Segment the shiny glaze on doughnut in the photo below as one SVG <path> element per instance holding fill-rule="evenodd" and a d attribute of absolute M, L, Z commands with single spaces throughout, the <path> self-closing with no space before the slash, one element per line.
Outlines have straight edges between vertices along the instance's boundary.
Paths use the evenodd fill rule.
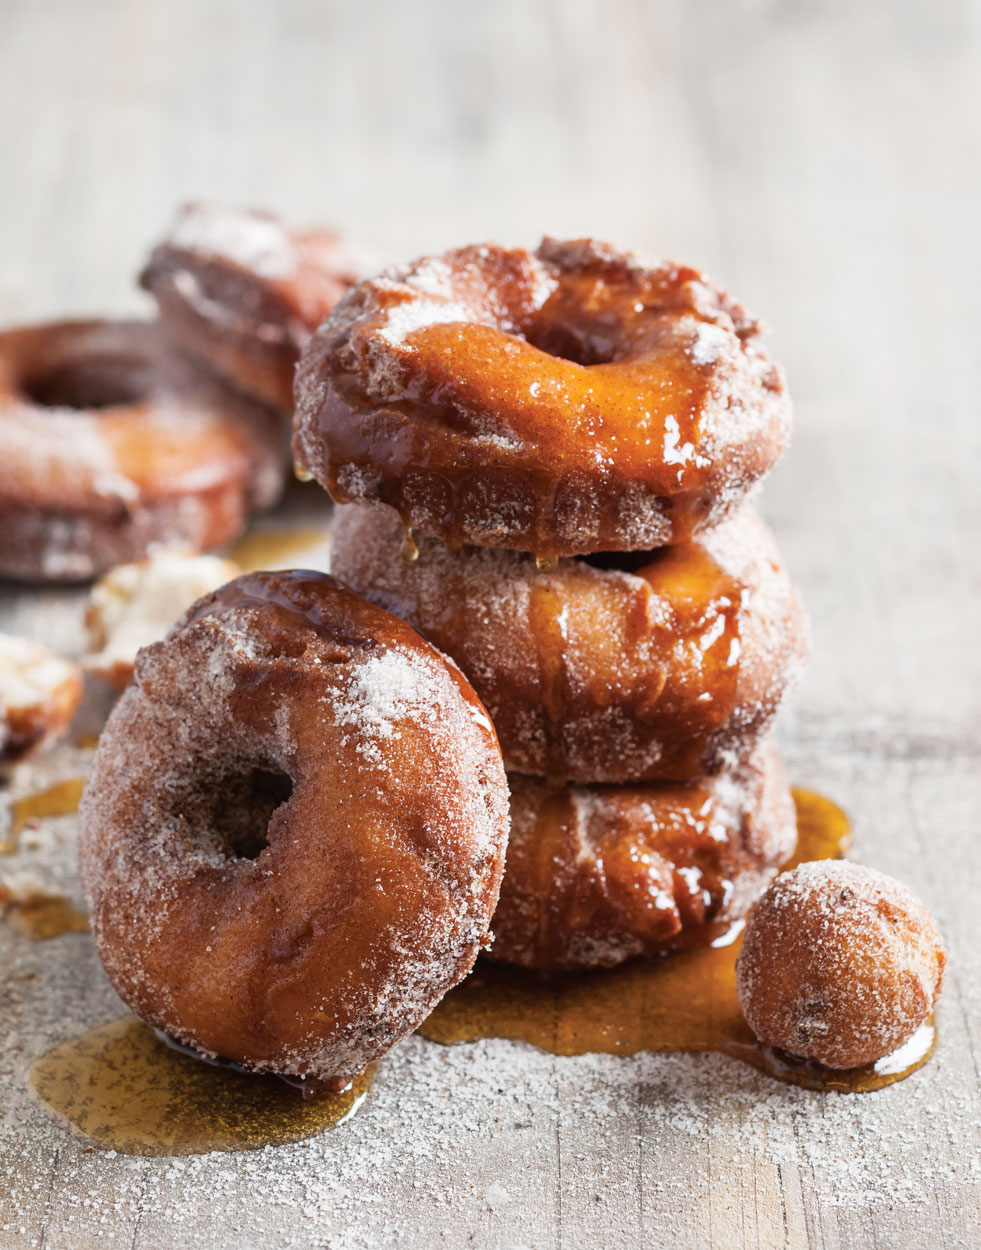
<path fill-rule="evenodd" d="M 495 960 L 550 973 L 611 966 L 630 958 L 709 944 L 743 918 L 796 846 L 794 807 L 781 760 L 772 744 L 766 744 L 730 773 L 690 783 L 608 787 L 558 786 L 527 777 L 510 775 L 512 828 L 500 900 L 493 924 L 496 939 L 488 955 Z"/>
<path fill-rule="evenodd" d="M 465 248 L 394 270 L 353 290 L 304 350 L 297 376 L 294 451 L 300 468 L 315 475 L 337 500 L 372 499 L 392 505 L 406 524 L 457 547 L 464 543 L 531 551 L 543 556 L 651 548 L 684 539 L 707 522 L 720 520 L 776 461 L 787 439 L 790 412 L 782 374 L 759 347 L 759 324 L 695 270 L 671 264 L 651 266 L 592 241 L 544 242 L 535 254 L 491 246 Z"/>
<path fill-rule="evenodd" d="M 333 572 L 362 594 L 406 619 L 461 666 L 491 712 L 509 770 L 587 782 L 685 780 L 726 767 L 747 754 L 768 727 L 807 650 L 808 632 L 803 610 L 768 529 L 749 507 L 686 543 L 645 553 L 610 553 L 558 561 L 554 568 L 539 568 L 531 556 L 471 547 L 450 554 L 438 540 L 419 536 L 416 559 L 408 563 L 399 552 L 401 524 L 386 508 L 344 505 L 335 519 L 332 553 Z"/>

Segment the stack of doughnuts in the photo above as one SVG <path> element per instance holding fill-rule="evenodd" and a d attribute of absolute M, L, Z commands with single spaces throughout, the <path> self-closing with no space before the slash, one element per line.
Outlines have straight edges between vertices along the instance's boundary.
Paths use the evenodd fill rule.
<path fill-rule="evenodd" d="M 791 411 L 782 372 L 762 348 L 760 324 L 701 273 L 677 264 L 650 262 L 595 242 L 545 240 L 536 251 L 469 246 L 390 270 L 353 288 L 305 345 L 296 374 L 294 452 L 298 473 L 320 480 L 338 502 L 331 571 L 359 593 L 404 619 L 460 665 L 494 720 L 509 776 L 512 830 L 490 957 L 545 973 L 609 966 L 626 959 L 721 940 L 744 917 L 796 845 L 794 808 L 781 760 L 766 731 L 807 650 L 807 621 L 771 534 L 747 500 L 787 445 Z"/>

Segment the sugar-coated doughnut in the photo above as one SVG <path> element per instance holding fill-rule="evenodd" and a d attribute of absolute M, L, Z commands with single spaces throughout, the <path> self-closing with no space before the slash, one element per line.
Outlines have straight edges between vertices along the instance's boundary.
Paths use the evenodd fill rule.
<path fill-rule="evenodd" d="M 205 549 L 225 544 L 241 532 L 250 513 L 276 501 L 283 481 L 281 434 L 277 420 L 264 409 L 225 389 L 170 346 L 153 323 L 79 321 L 45 324 L 0 332 L 0 576 L 56 581 L 89 579 L 114 564 L 140 558 L 153 544 L 187 545 Z"/>
<path fill-rule="evenodd" d="M 182 347 L 239 389 L 277 410 L 292 413 L 293 375 L 299 352 L 321 320 L 353 283 L 379 267 L 377 258 L 328 231 L 292 232 L 273 214 L 209 204 L 184 205 L 170 235 L 155 248 L 139 280 L 157 301 L 163 322 Z"/>
<path fill-rule="evenodd" d="M 506 780 L 493 728 L 464 677 L 403 622 L 361 599 L 326 575 L 301 571 L 247 574 L 191 607 L 166 640 L 140 652 L 132 681 L 108 720 L 81 807 L 80 862 L 98 953 L 117 992 L 138 1015 L 185 1044 L 256 1071 L 270 1071 L 342 1086 L 418 1025 L 448 988 L 464 977 L 487 938 L 502 871 L 508 826 Z"/>
<path fill-rule="evenodd" d="M 332 312 L 304 350 L 297 373 L 294 452 L 298 466 L 318 479 L 338 501 L 376 500 L 395 507 L 405 524 L 457 547 L 464 543 L 529 551 L 545 557 L 602 551 L 644 550 L 679 541 L 726 516 L 775 463 L 788 440 L 790 408 L 782 373 L 760 346 L 760 324 L 696 270 L 670 263 L 647 262 L 591 240 L 560 242 L 546 239 L 534 253 L 491 245 L 467 247 L 391 269 L 355 288 Z"/>
<path fill-rule="evenodd" d="M 78 665 L 60 656 L 45 646 L 32 640 L 0 633 L 0 766 L 12 764 L 39 752 L 57 740 L 66 731 L 81 700 L 83 689 L 82 674 Z"/>
<path fill-rule="evenodd" d="M 840 859 L 806 862 L 778 878 L 764 894 L 749 921 L 737 963 L 738 994 L 743 1013 L 760 1042 L 839 1070 L 868 1065 L 893 1052 L 913 1035 L 933 1009 L 945 979 L 946 951 L 935 922 L 918 897 L 903 883 L 873 869 Z"/>
<path fill-rule="evenodd" d="M 797 844 L 795 811 L 780 757 L 769 742 L 733 771 L 693 783 L 611 787 L 561 786 L 511 774 L 511 835 L 499 904 L 493 922 L 495 938 L 489 954 L 495 960 L 549 973 L 613 966 L 631 957 L 653 955 L 714 941 L 745 915 Z"/>
<path fill-rule="evenodd" d="M 189 605 L 237 576 L 242 571 L 232 560 L 184 549 L 160 548 L 138 561 L 115 566 L 98 579 L 91 588 L 85 618 L 90 652 L 83 659 L 85 670 L 121 691 L 132 678 L 137 653 L 142 648 L 163 638 Z"/>
<path fill-rule="evenodd" d="M 402 527 L 389 509 L 352 505 L 337 509 L 332 546 L 331 571 L 368 598 L 405 619 L 461 666 L 491 713 L 508 769 L 583 782 L 685 780 L 734 764 L 763 736 L 807 651 L 808 631 L 802 607 L 767 527 L 749 507 L 688 542 L 649 553 L 562 559 L 554 569 L 540 569 L 531 555 L 470 547 L 451 554 L 439 540 L 418 537 L 418 558 L 409 563 L 401 556 Z"/>

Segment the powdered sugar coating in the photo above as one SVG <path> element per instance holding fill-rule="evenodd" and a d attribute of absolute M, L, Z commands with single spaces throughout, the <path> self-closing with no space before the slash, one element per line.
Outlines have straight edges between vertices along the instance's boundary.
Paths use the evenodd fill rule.
<path fill-rule="evenodd" d="M 300 349 L 329 310 L 354 283 L 381 267 L 381 259 L 369 248 L 352 244 L 327 231 L 294 232 L 272 213 L 213 204 L 185 204 L 169 236 L 155 248 L 141 276 L 141 284 L 157 298 L 164 323 L 182 347 L 237 388 L 286 413 L 292 410 L 292 373 Z"/>
<path fill-rule="evenodd" d="M 401 556 L 402 528 L 388 509 L 351 505 L 336 510 L 331 570 L 365 597 L 405 619 L 460 664 L 492 715 L 508 769 L 590 782 L 684 779 L 730 766 L 762 739 L 809 646 L 806 617 L 768 529 L 749 507 L 687 545 L 626 562 L 634 571 L 573 559 L 561 559 L 554 570 L 539 569 L 531 556 L 473 546 L 451 554 L 439 540 L 418 536 L 418 559 L 408 564 Z"/>
<path fill-rule="evenodd" d="M 165 641 L 140 653 L 135 679 L 109 718 L 82 805 L 80 859 L 98 950 L 113 985 L 136 1013 L 185 1042 L 251 1068 L 345 1082 L 414 1028 L 446 990 L 468 971 L 483 944 L 499 887 L 507 829 L 506 784 L 493 732 L 463 677 L 405 625 L 364 602 L 322 574 L 247 575 L 192 608 Z M 289 777 L 292 792 L 269 789 Z"/>
<path fill-rule="evenodd" d="M 169 346 L 155 325 L 137 322 L 84 321 L 25 327 L 0 334 L 0 525 L 4 538 L 0 559 L 0 574 L 53 581 L 89 578 L 112 565 L 141 557 L 153 543 L 187 544 L 202 548 L 217 546 L 239 535 L 250 512 L 268 506 L 277 498 L 283 481 L 281 437 L 271 414 L 223 388 Z"/>
<path fill-rule="evenodd" d="M 943 984 L 946 956 L 943 942 L 934 921 L 916 895 L 902 883 L 874 869 L 846 861 L 816 861 L 802 864 L 777 879 L 764 895 L 750 921 L 737 964 L 738 992 L 744 1015 L 760 1041 L 835 1068 L 850 1068 L 872 1063 L 900 1047 L 932 1011 Z"/>
<path fill-rule="evenodd" d="M 740 766 L 718 777 L 690 783 L 608 787 L 559 786 L 511 775 L 512 831 L 500 900 L 494 920 L 495 940 L 490 955 L 497 960 L 547 972 L 613 966 L 629 958 L 710 943 L 745 915 L 796 845 L 796 819 L 782 763 L 773 744 L 765 744 Z"/>
<path fill-rule="evenodd" d="M 393 505 L 407 525 L 448 542 L 566 555 L 592 551 L 655 548 L 723 518 L 773 465 L 788 439 L 790 410 L 782 375 L 759 345 L 760 325 L 698 272 L 667 262 L 648 262 L 591 240 L 544 241 L 535 253 L 486 245 L 464 248 L 395 268 L 356 288 L 338 305 L 303 352 L 297 375 L 294 450 L 298 462 L 342 501 L 373 500 Z"/>

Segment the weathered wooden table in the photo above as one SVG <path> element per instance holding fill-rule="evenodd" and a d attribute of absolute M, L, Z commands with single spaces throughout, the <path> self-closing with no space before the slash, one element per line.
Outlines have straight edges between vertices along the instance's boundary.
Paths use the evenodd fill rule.
<path fill-rule="evenodd" d="M 976 1247 L 981 1241 L 981 1115 L 977 1051 L 981 1021 L 981 960 L 977 932 L 981 798 L 979 511 L 981 280 L 981 10 L 970 0 L 716 0 L 457 3 L 360 1 L 48 0 L 32 5 L 0 3 L 1 319 L 147 308 L 131 283 L 139 259 L 184 196 L 271 205 L 298 221 L 330 221 L 404 255 L 484 237 L 533 242 L 540 233 L 593 233 L 698 262 L 769 319 L 797 401 L 797 440 L 762 497 L 815 619 L 815 659 L 780 731 L 795 779 L 837 798 L 855 816 L 855 856 L 909 880 L 938 914 L 952 954 L 937 1057 L 915 1077 L 876 1094 L 852 1097 L 786 1088 L 718 1056 L 555 1057 L 500 1040 L 448 1049 L 414 1038 L 386 1061 L 369 1104 L 352 1123 L 305 1144 L 251 1153 L 154 1160 L 87 1151 L 25 1093 L 26 1065 L 54 1042 L 120 1013 L 85 933 L 37 943 L 0 929 L 0 1246 L 91 1247 L 483 1246 L 494 1247 Z M 0 590 L 0 625 L 79 650 L 79 595 Z M 74 890 L 73 819 L 67 816 L 26 837 L 16 865 Z M 22 772 L 0 801 L 85 763 L 67 747 L 34 774 Z"/>

